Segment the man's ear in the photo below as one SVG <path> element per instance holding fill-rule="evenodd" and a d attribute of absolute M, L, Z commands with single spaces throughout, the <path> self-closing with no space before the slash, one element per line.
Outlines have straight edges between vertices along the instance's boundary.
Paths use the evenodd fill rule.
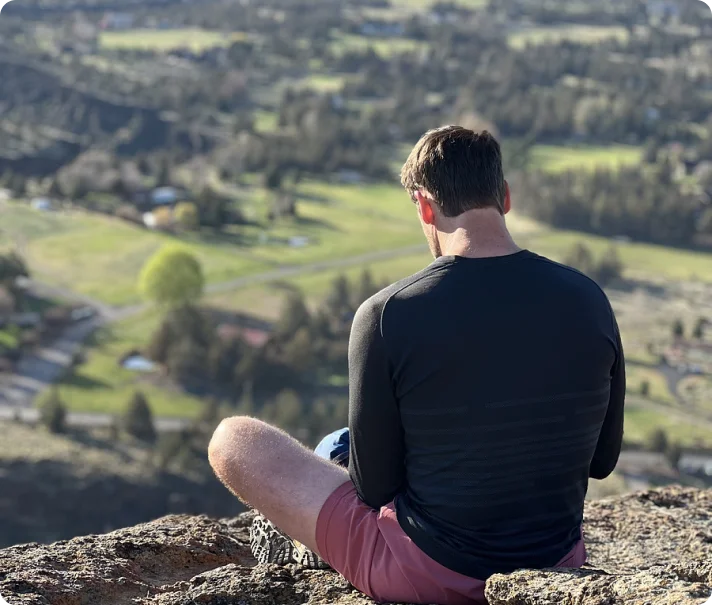
<path fill-rule="evenodd" d="M 511 210 L 512 205 L 511 198 L 511 194 L 509 185 L 507 181 L 505 181 L 505 190 L 504 211 L 504 215 L 508 214 Z"/>
<path fill-rule="evenodd" d="M 424 195 L 422 191 L 416 191 L 416 200 L 418 204 L 420 216 L 424 223 L 430 225 L 434 225 L 436 216 L 435 211 L 433 206 L 434 202 L 430 197 Z"/>

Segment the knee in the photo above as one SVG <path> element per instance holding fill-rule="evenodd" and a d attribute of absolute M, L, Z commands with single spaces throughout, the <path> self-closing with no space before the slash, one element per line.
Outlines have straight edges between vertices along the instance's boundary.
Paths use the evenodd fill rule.
<path fill-rule="evenodd" d="M 234 417 L 223 420 L 215 431 L 211 439 L 208 450 L 208 457 L 211 465 L 218 475 L 223 474 L 227 466 L 235 467 L 240 465 L 240 458 L 251 435 L 255 429 L 254 424 L 260 422 L 251 418 L 245 417 Z"/>

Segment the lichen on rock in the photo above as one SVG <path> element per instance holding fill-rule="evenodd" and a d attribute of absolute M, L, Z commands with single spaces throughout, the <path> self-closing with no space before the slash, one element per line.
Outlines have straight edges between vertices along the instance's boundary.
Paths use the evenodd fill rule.
<path fill-rule="evenodd" d="M 0 551 L 0 592 L 11 605 L 373 605 L 334 572 L 314 572 L 295 567 L 257 566 L 249 551 L 248 528 L 252 516 L 248 513 L 232 520 L 212 520 L 205 517 L 173 516 L 106 535 L 85 537 L 49 545 L 28 544 Z M 712 594 L 712 492 L 690 489 L 669 488 L 587 504 L 585 530 L 590 562 L 583 570 L 520 571 L 491 577 L 485 591 L 491 605 L 702 605 Z"/>

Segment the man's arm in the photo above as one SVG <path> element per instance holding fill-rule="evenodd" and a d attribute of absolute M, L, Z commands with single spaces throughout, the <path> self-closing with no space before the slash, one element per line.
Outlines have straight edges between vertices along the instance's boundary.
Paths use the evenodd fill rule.
<path fill-rule="evenodd" d="M 614 319 L 617 354 L 615 362 L 612 369 L 610 398 L 607 412 L 594 456 L 590 468 L 590 478 L 602 480 L 606 478 L 614 471 L 620 455 L 623 439 L 624 415 L 624 406 L 626 387 L 625 360 L 619 329 Z"/>
<path fill-rule="evenodd" d="M 350 441 L 350 476 L 362 501 L 376 510 L 392 501 L 401 489 L 405 477 L 403 432 L 397 403 L 394 396 L 388 357 L 381 329 L 381 306 L 369 301 L 359 309 L 354 320 L 349 347 L 349 386 L 350 392 L 349 415 Z"/>

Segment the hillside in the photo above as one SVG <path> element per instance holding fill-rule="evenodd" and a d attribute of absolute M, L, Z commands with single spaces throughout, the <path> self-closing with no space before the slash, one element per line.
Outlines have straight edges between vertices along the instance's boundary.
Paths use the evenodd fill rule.
<path fill-rule="evenodd" d="M 257 566 L 249 553 L 247 529 L 251 518 L 248 513 L 236 519 L 217 521 L 202 517 L 170 516 L 155 522 L 101 536 L 84 537 L 50 546 L 26 545 L 0 551 L 0 593 L 14 605 L 134 604 L 139 605 L 295 605 L 308 604 L 367 605 L 371 603 L 332 572 L 310 572 L 295 568 Z M 712 592 L 712 493 L 672 488 L 589 504 L 586 513 L 586 531 L 589 548 L 589 565 L 583 571 L 547 572 L 523 571 L 491 578 L 486 588 L 490 605 L 550 605 L 554 604 L 617 605 L 702 605 Z"/>
<path fill-rule="evenodd" d="M 86 433 L 70 436 L 56 436 L 18 424 L 0 423 L 0 483 L 0 547 L 29 541 L 48 542 L 90 533 L 98 533 L 150 520 L 166 514 L 207 512 L 214 515 L 236 514 L 244 509 L 213 477 L 207 469 L 204 474 L 162 471 L 155 467 L 149 451 L 132 444 L 114 442 Z"/>

